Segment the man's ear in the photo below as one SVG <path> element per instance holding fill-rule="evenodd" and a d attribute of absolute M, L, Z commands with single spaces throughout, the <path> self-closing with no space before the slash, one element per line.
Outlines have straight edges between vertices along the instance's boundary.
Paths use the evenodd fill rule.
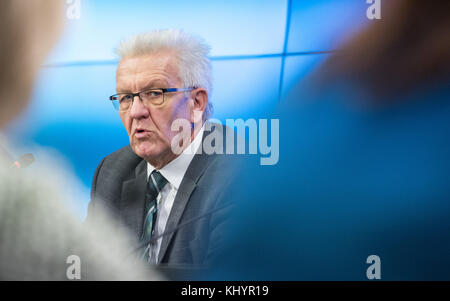
<path fill-rule="evenodd" d="M 191 114 L 190 118 L 192 123 L 198 122 L 198 120 L 195 120 L 199 117 L 194 116 L 194 112 L 197 111 L 201 111 L 203 114 L 205 110 L 208 102 L 208 94 L 205 88 L 198 88 L 194 90 L 193 89 L 191 96 L 193 101 L 192 104 Z"/>

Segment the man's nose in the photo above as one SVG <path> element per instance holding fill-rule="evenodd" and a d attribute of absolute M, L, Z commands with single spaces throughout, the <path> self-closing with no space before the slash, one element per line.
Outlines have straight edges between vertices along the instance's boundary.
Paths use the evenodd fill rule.
<path fill-rule="evenodd" d="M 149 110 L 143 103 L 139 97 L 140 96 L 135 96 L 131 105 L 130 112 L 130 117 L 134 118 L 135 119 L 147 118 L 150 114 Z"/>

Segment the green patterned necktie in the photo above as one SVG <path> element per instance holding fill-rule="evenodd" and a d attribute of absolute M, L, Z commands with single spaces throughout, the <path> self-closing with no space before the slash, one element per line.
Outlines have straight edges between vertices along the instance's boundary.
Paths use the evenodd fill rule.
<path fill-rule="evenodd" d="M 156 263 L 156 257 L 153 251 L 154 242 L 150 242 L 156 226 L 157 206 L 157 198 L 160 192 L 168 182 L 158 171 L 154 170 L 149 177 L 147 185 L 146 193 L 145 197 L 146 201 L 146 213 L 144 221 L 143 232 L 141 238 L 141 242 L 149 242 L 145 247 L 142 255 L 143 259 L 147 262 Z"/>

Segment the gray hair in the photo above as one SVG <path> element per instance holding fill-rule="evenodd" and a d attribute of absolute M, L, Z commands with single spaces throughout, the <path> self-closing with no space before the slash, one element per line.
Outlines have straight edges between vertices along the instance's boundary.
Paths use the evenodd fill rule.
<path fill-rule="evenodd" d="M 178 61 L 178 75 L 184 87 L 200 87 L 205 89 L 210 97 L 212 90 L 211 64 L 208 56 L 210 51 L 210 47 L 202 38 L 191 35 L 181 30 L 168 29 L 170 30 L 160 30 L 134 35 L 121 42 L 116 51 L 120 58 L 130 57 L 154 53 L 164 50 L 175 50 Z M 203 117 L 204 121 L 212 116 L 212 103 L 208 101 Z"/>

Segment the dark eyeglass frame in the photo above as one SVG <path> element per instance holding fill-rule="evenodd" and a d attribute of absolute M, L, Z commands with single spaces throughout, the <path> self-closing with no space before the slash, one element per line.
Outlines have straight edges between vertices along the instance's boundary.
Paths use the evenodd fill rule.
<path fill-rule="evenodd" d="M 165 101 L 165 94 L 167 93 L 182 92 L 186 92 L 191 91 L 197 89 L 194 87 L 190 87 L 192 88 L 154 88 L 148 89 L 135 93 L 121 93 L 115 94 L 109 97 L 109 100 L 112 101 L 113 106 L 116 110 L 121 111 L 120 108 L 120 95 L 127 95 L 132 96 L 131 101 L 130 107 L 125 110 L 121 110 L 123 111 L 127 111 L 131 106 L 134 101 L 135 97 L 137 97 L 142 101 L 144 100 L 141 96 L 142 93 L 146 93 L 154 91 L 163 93 L 161 99 L 163 100 L 159 103 L 154 103 L 154 105 L 160 105 L 164 103 Z"/>

